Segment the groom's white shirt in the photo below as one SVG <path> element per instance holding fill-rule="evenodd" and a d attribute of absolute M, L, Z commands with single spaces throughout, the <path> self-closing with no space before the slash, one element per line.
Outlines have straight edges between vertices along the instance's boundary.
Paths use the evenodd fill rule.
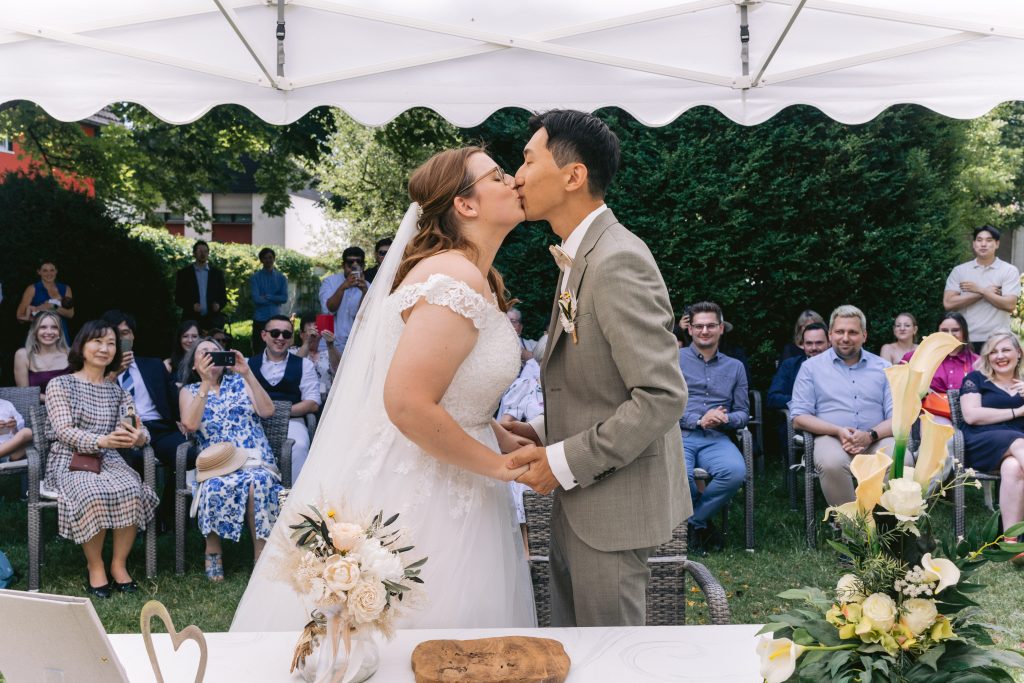
<path fill-rule="evenodd" d="M 546 453 L 549 465 L 554 475 L 564 490 L 569 490 L 575 487 L 577 483 L 568 465 L 564 450 L 564 442 L 558 442 L 551 445 L 546 445 Z M 596 218 L 609 207 L 603 204 L 586 216 L 562 244 L 562 248 L 570 258 L 575 259 L 578 250 L 584 239 L 589 228 Z M 545 416 L 541 414 L 529 422 L 540 438 L 542 443 L 546 442 L 545 435 Z M 560 291 L 565 292 L 571 272 L 571 268 L 562 273 L 562 278 L 560 282 Z"/>

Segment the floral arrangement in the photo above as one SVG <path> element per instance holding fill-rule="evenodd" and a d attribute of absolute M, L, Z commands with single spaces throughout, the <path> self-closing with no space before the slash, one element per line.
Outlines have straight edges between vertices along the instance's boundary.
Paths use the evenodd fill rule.
<path fill-rule="evenodd" d="M 560 296 L 558 300 L 559 316 L 562 327 L 565 332 L 571 334 L 574 344 L 578 342 L 576 326 L 577 309 L 576 300 L 571 291 L 564 291 Z"/>
<path fill-rule="evenodd" d="M 400 604 L 415 596 L 423 582 L 419 575 L 427 557 L 405 564 L 401 555 L 413 549 L 412 545 L 400 546 L 404 532 L 394 525 L 400 515 L 396 514 L 386 519 L 380 511 L 366 523 L 340 520 L 333 507 L 327 506 L 325 515 L 315 506 L 310 506 L 310 514 L 300 514 L 302 521 L 289 527 L 293 530 L 291 536 L 300 552 L 296 562 L 286 571 L 296 592 L 310 599 L 315 608 L 296 648 L 291 669 L 302 668 L 324 637 L 329 647 L 331 661 L 339 656 L 339 641 L 344 643 L 346 653 L 350 652 L 352 634 L 374 630 L 389 639 L 394 633 L 393 619 L 399 614 Z"/>
<path fill-rule="evenodd" d="M 972 577 L 988 561 L 1006 561 L 1024 550 L 1024 544 L 1005 540 L 1024 533 L 1024 522 L 998 533 L 999 516 L 996 512 L 981 531 L 958 539 L 937 543 L 931 528 L 930 512 L 950 489 L 970 483 L 980 486 L 970 470 L 954 472 L 946 482 L 941 481 L 948 456 L 946 446 L 954 428 L 935 422 L 926 411 L 921 418 L 921 441 L 915 468 L 903 465 L 911 425 L 921 413 L 921 400 L 939 363 L 961 343 L 950 335 L 940 333 L 925 338 L 909 363 L 886 370 L 894 401 L 893 428 L 896 443 L 891 456 L 883 452 L 857 454 L 850 466 L 857 483 L 856 500 L 827 510 L 825 520 L 832 518 L 842 532 L 842 541 L 829 541 L 848 569 L 829 593 L 813 587 L 784 591 L 779 597 L 801 604 L 767 623 L 757 645 L 762 675 L 768 683 L 788 681 L 881 681 L 891 683 L 963 681 L 1014 681 L 1005 667 L 1024 668 L 1024 658 L 1017 651 L 994 648 L 989 626 L 977 621 L 978 609 L 970 595 L 984 589 Z"/>

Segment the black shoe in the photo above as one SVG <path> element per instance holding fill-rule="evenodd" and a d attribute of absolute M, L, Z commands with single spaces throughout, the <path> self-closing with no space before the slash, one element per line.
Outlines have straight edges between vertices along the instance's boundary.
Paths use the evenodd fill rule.
<path fill-rule="evenodd" d="M 695 555 L 703 557 L 707 556 L 711 537 L 711 529 L 708 527 L 697 528 L 688 523 L 687 528 L 688 547 L 689 553 Z"/>
<path fill-rule="evenodd" d="M 101 599 L 108 599 L 111 595 L 111 586 L 109 582 L 101 586 L 97 587 L 92 586 L 87 572 L 84 586 L 86 593 Z"/>
<path fill-rule="evenodd" d="M 132 594 L 138 591 L 138 584 L 133 580 L 128 581 L 130 582 L 122 583 L 114 581 L 111 585 L 120 592 L 126 594 Z"/>

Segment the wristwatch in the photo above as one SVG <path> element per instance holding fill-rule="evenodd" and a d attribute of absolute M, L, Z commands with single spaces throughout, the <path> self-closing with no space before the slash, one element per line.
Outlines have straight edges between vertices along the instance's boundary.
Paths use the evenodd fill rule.
<path fill-rule="evenodd" d="M 869 433 L 873 443 L 879 440 L 879 436 L 877 432 L 873 429 L 872 429 L 868 431 L 870 432 Z"/>

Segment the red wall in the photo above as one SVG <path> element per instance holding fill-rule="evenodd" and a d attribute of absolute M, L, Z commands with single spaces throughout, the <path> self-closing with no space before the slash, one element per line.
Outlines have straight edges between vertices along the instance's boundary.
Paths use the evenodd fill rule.
<path fill-rule="evenodd" d="M 25 155 L 19 143 L 15 138 L 12 142 L 12 152 L 0 152 L 0 176 L 10 172 L 17 172 L 32 175 L 39 173 L 39 164 Z M 68 189 L 84 192 L 90 196 L 95 196 L 94 182 L 91 178 L 81 179 L 55 169 L 54 176 Z M 88 124 L 81 124 L 84 132 L 91 137 L 96 134 L 96 127 Z"/>

